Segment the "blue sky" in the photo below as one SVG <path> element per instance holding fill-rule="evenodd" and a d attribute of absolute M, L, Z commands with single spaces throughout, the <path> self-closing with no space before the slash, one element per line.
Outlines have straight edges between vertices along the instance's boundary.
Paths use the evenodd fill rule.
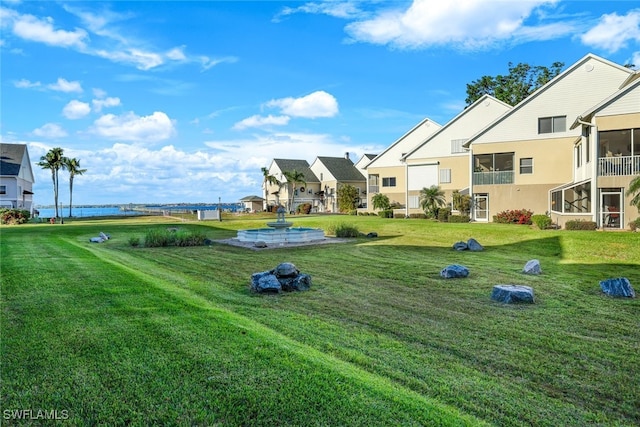
<path fill-rule="evenodd" d="M 52 147 L 62 147 L 68 157 L 77 157 L 87 172 L 74 180 L 74 204 L 212 202 L 233 202 L 244 196 L 261 193 L 261 167 L 268 166 L 274 157 L 304 159 L 311 163 L 316 156 L 343 156 L 347 151 L 355 162 L 365 153 L 379 153 L 426 117 L 443 125 L 465 107 L 466 85 L 482 76 L 507 73 L 509 62 L 548 66 L 559 60 L 567 66 L 591 52 L 620 64 L 640 64 L 640 4 L 636 1 L 498 1 L 494 0 L 336 1 L 111 1 L 3 1 L 0 7 L 1 135 L 2 143 L 27 143 L 33 164 Z M 35 204 L 44 205 L 54 203 L 50 174 L 36 166 Z M 62 173 L 60 201 L 68 200 L 68 180 Z"/>

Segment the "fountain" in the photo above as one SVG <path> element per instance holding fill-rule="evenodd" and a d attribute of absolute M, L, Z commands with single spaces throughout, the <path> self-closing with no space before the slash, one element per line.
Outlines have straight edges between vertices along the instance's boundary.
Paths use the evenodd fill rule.
<path fill-rule="evenodd" d="M 324 230 L 320 229 L 305 227 L 292 227 L 293 223 L 285 221 L 284 212 L 284 208 L 280 207 L 277 211 L 277 220 L 266 224 L 269 228 L 238 230 L 237 235 L 238 242 L 263 242 L 267 244 L 302 243 L 308 243 L 325 239 Z"/>

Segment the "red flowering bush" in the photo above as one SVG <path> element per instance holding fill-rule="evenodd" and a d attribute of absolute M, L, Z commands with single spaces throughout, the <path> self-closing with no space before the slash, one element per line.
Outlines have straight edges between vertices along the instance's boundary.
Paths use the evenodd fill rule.
<path fill-rule="evenodd" d="M 526 209 L 521 209 L 519 210 L 511 210 L 503 211 L 493 216 L 493 221 L 497 223 L 514 224 L 522 224 L 531 225 L 532 221 L 531 219 L 533 212 Z"/>

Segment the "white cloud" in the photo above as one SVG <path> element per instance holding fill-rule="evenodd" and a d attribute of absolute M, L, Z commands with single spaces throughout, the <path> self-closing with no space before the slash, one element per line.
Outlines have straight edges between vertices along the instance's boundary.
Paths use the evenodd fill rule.
<path fill-rule="evenodd" d="M 91 112 L 91 108 L 89 104 L 76 100 L 71 100 L 63 109 L 63 114 L 66 118 L 71 119 L 78 119 L 83 117 L 87 115 Z"/>
<path fill-rule="evenodd" d="M 169 118 L 164 112 L 155 112 L 148 116 L 138 116 L 132 112 L 118 116 L 111 114 L 105 115 L 96 120 L 90 131 L 95 134 L 106 138 L 124 141 L 147 142 L 156 142 L 168 139 L 175 134 L 174 121 Z"/>
<path fill-rule="evenodd" d="M 338 114 L 338 102 L 334 96 L 324 91 L 317 91 L 308 95 L 297 98 L 290 97 L 272 100 L 265 104 L 266 107 L 274 107 L 279 108 L 283 114 L 295 117 L 313 118 L 322 117 L 332 117 Z"/>
<path fill-rule="evenodd" d="M 347 1 L 345 2 L 333 2 L 307 3 L 296 8 L 286 7 L 274 18 L 275 23 L 279 21 L 281 17 L 291 15 L 298 13 L 317 14 L 322 14 L 338 18 L 349 19 L 355 18 L 363 15 L 364 13 L 358 6 L 356 2 Z"/>
<path fill-rule="evenodd" d="M 101 49 L 94 52 L 97 56 L 116 62 L 127 63 L 133 64 L 137 68 L 143 70 L 148 70 L 163 64 L 164 62 L 162 55 L 157 53 L 142 50 L 133 48 L 127 48 L 122 50 L 107 50 Z"/>
<path fill-rule="evenodd" d="M 21 80 L 14 82 L 15 87 L 20 88 L 31 88 L 40 87 L 42 83 L 38 82 L 32 82 L 26 79 L 21 79 Z"/>
<path fill-rule="evenodd" d="M 180 46 L 182 47 L 177 47 L 170 50 L 165 54 L 168 59 L 179 61 L 183 61 L 187 59 L 183 51 L 184 47 L 185 46 Z"/>
<path fill-rule="evenodd" d="M 39 18 L 32 15 L 20 15 L 16 13 L 3 13 L 3 17 L 10 17 L 12 22 L 12 29 L 14 34 L 24 39 L 61 47 L 72 47 L 83 48 L 85 45 L 85 40 L 88 36 L 85 30 L 77 28 L 72 31 L 68 31 L 60 29 L 55 29 L 53 19 L 49 17 L 45 18 Z"/>
<path fill-rule="evenodd" d="M 234 125 L 232 129 L 241 130 L 252 127 L 260 127 L 269 126 L 273 125 L 280 126 L 288 124 L 290 117 L 286 116 L 275 116 L 271 115 L 265 116 L 255 115 L 248 118 L 242 120 Z"/>
<path fill-rule="evenodd" d="M 49 139 L 53 139 L 65 137 L 69 134 L 59 125 L 54 123 L 47 123 L 41 127 L 33 130 L 32 133 L 33 135 Z"/>
<path fill-rule="evenodd" d="M 620 16 L 616 13 L 606 14 L 601 17 L 599 23 L 581 36 L 581 41 L 586 45 L 606 50 L 613 53 L 626 46 L 629 41 L 634 41 L 640 44 L 640 9 L 630 11 L 627 15 Z"/>
<path fill-rule="evenodd" d="M 94 111 L 99 112 L 104 108 L 113 107 L 120 105 L 120 99 L 117 97 L 109 97 L 101 99 L 96 99 L 92 100 L 92 103 Z"/>
<path fill-rule="evenodd" d="M 57 82 L 52 84 L 47 85 L 48 88 L 52 90 L 64 92 L 79 92 L 79 93 L 83 92 L 80 82 L 76 81 L 68 81 L 63 78 L 58 78 Z"/>
<path fill-rule="evenodd" d="M 346 26 L 347 33 L 356 41 L 378 44 L 387 44 L 395 47 L 413 49 L 444 45 L 465 49 L 486 48 L 504 40 L 518 40 L 521 34 L 527 37 L 537 34 L 548 37 L 548 32 L 543 33 L 535 31 L 525 25 L 525 21 L 537 7 L 554 4 L 557 0 L 506 1 L 484 0 L 461 0 L 457 1 L 427 0 L 414 0 L 408 9 L 389 9 L 381 12 L 373 18 L 354 22 Z M 568 26 L 550 26 L 555 31 L 563 30 L 556 35 L 565 35 L 572 29 Z"/>

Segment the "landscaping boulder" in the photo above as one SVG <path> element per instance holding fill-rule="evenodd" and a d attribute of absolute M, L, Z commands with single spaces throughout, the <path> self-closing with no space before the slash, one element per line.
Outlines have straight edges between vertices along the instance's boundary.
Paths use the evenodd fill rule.
<path fill-rule="evenodd" d="M 465 278 L 469 276 L 469 271 L 466 267 L 459 265 L 450 265 L 442 269 L 440 273 L 441 277 L 446 279 L 453 278 Z"/>
<path fill-rule="evenodd" d="M 483 251 L 483 246 L 473 238 L 470 238 L 467 242 L 468 249 L 471 251 Z"/>
<path fill-rule="evenodd" d="M 296 277 L 299 273 L 299 271 L 293 263 L 285 262 L 280 264 L 273 270 L 273 274 L 279 278 L 283 278 Z"/>
<path fill-rule="evenodd" d="M 538 275 L 541 274 L 541 269 L 539 260 L 535 259 L 532 259 L 527 262 L 524 267 L 522 272 L 526 274 L 534 275 Z"/>
<path fill-rule="evenodd" d="M 635 298 L 635 292 L 629 280 L 624 277 L 617 278 L 607 279 L 600 282 L 600 286 L 603 292 L 609 296 L 618 297 L 626 297 Z"/>
<path fill-rule="evenodd" d="M 277 293 L 281 291 L 282 287 L 276 276 L 271 273 L 271 271 L 266 271 L 252 274 L 251 287 L 252 290 L 259 293 Z"/>
<path fill-rule="evenodd" d="M 99 234 L 99 238 L 100 237 L 104 240 L 108 240 L 110 239 L 110 235 L 106 234 L 102 232 L 100 232 Z"/>
<path fill-rule="evenodd" d="M 365 236 L 368 238 L 377 238 L 378 236 L 377 232 L 370 232 Z"/>
<path fill-rule="evenodd" d="M 518 285 L 495 285 L 490 298 L 495 301 L 507 304 L 520 303 L 534 303 L 534 293 L 532 288 L 528 286 Z"/>
<path fill-rule="evenodd" d="M 468 246 L 466 242 L 461 241 L 454 243 L 453 248 L 454 249 L 460 251 L 467 250 L 468 248 Z"/>
<path fill-rule="evenodd" d="M 257 273 L 253 273 L 251 279 L 251 290 L 260 293 L 277 293 L 281 291 L 289 292 L 294 291 L 304 291 L 310 289 L 311 285 L 311 276 L 307 274 L 301 274 L 294 264 L 287 262 L 279 264 L 272 270 Z"/>
<path fill-rule="evenodd" d="M 101 237 L 92 237 L 91 239 L 90 237 L 90 242 L 95 243 L 101 243 L 105 241 L 106 240 Z"/>
<path fill-rule="evenodd" d="M 259 240 L 254 243 L 254 247 L 259 248 L 266 248 L 268 246 L 266 242 L 262 241 Z"/>

